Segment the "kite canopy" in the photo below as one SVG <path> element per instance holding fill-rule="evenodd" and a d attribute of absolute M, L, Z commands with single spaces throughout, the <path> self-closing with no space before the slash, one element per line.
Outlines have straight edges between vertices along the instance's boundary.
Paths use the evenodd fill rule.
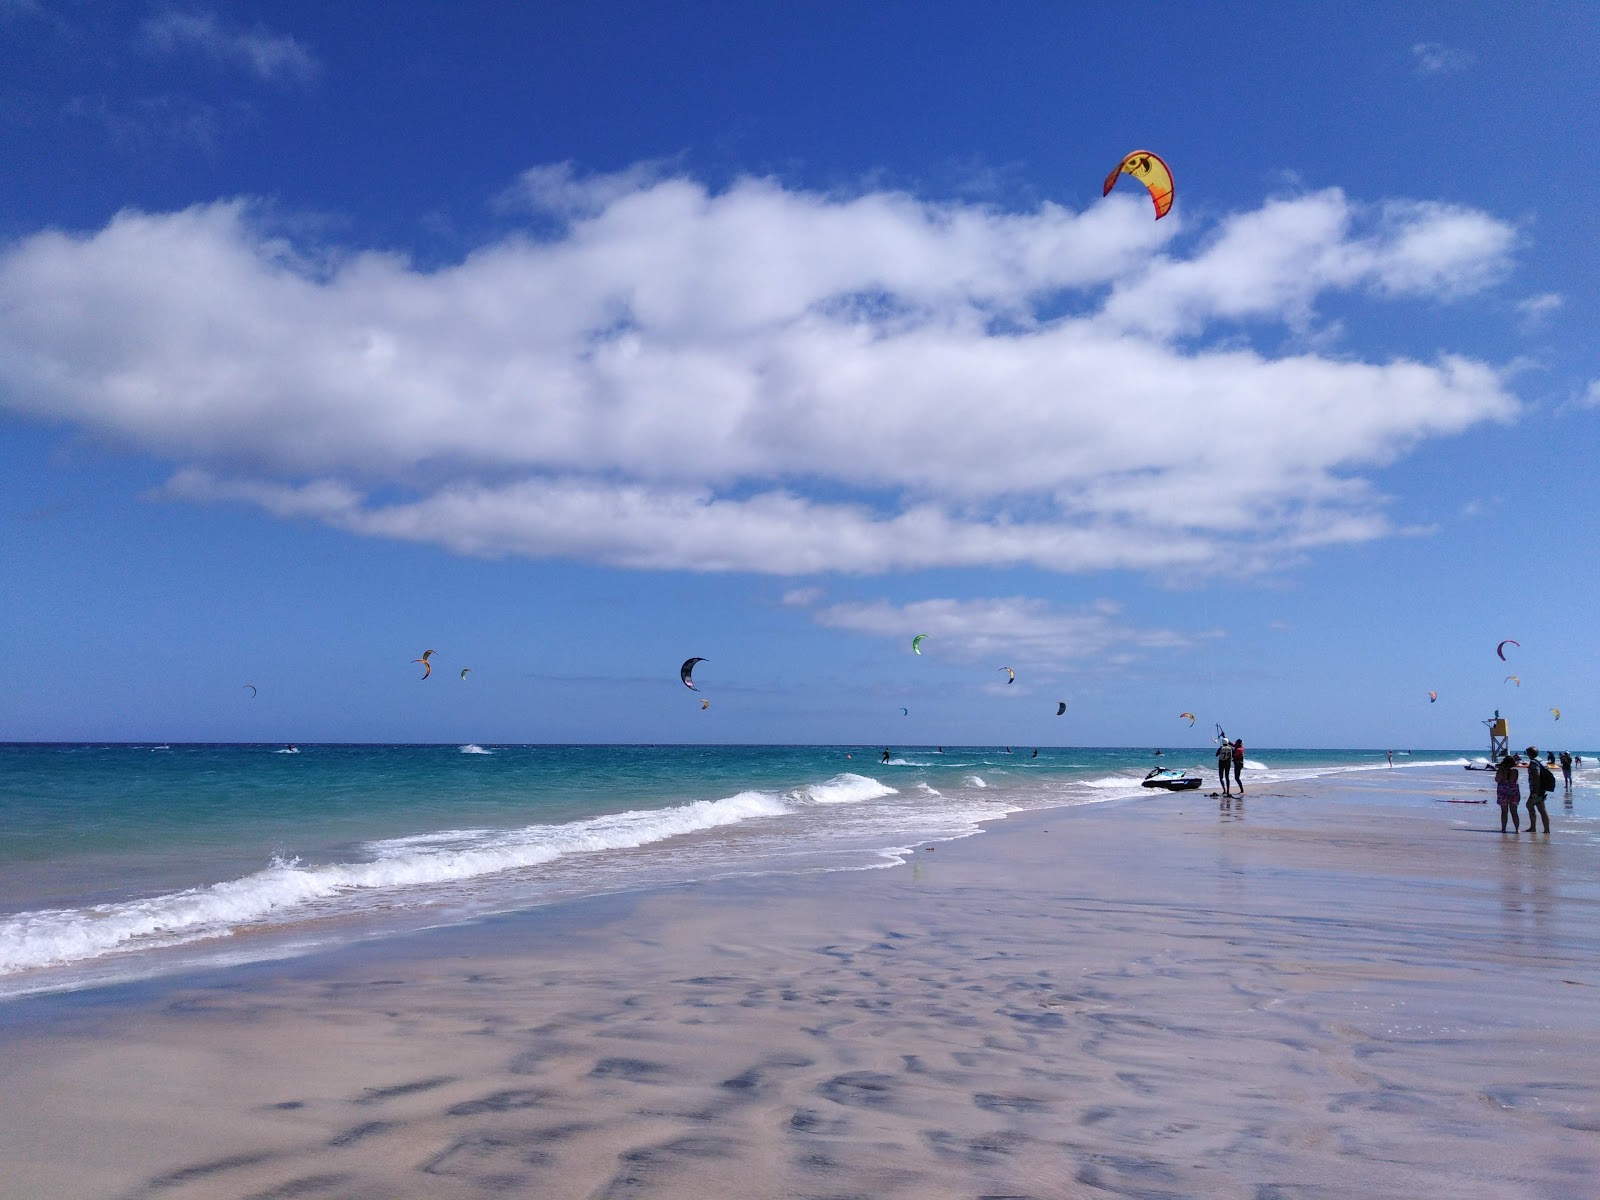
<path fill-rule="evenodd" d="M 924 633 L 915 636 L 912 641 L 912 648 L 915 654 L 920 655 L 920 644 L 928 635 Z"/>
<path fill-rule="evenodd" d="M 1008 674 L 1008 685 L 1014 683 L 1015 679 L 1015 671 L 1007 666 L 998 669 L 1005 672 Z"/>
<path fill-rule="evenodd" d="M 1182 712 L 1177 715 L 1181 718 L 1188 718 L 1190 727 L 1192 727 L 1195 723 L 1195 714 L 1191 712 Z"/>
<path fill-rule="evenodd" d="M 247 684 L 243 685 L 243 687 L 250 690 L 254 699 L 258 693 L 257 689 L 255 685 Z"/>
<path fill-rule="evenodd" d="M 1520 647 L 1520 643 L 1512 639 L 1505 639 L 1498 644 L 1497 649 L 1497 655 L 1502 661 L 1506 661 L 1506 657 L 1504 653 L 1504 647 L 1509 644 Z"/>
<path fill-rule="evenodd" d="M 1170 169 L 1160 157 L 1146 150 L 1137 150 L 1127 155 L 1107 177 L 1103 187 L 1103 195 L 1109 195 L 1121 174 L 1131 175 L 1145 185 L 1151 196 L 1158 220 L 1169 212 L 1173 202 L 1174 184 Z"/>
<path fill-rule="evenodd" d="M 462 668 L 460 672 L 460 679 L 465 681 L 472 668 Z"/>
<path fill-rule="evenodd" d="M 692 672 L 696 664 L 707 660 L 701 657 L 691 657 L 684 662 L 680 669 L 680 681 L 691 690 L 698 690 L 692 680 Z"/>
<path fill-rule="evenodd" d="M 1429 691 L 1428 694 L 1431 703 L 1436 702 L 1437 698 L 1437 693 L 1434 691 Z"/>
<path fill-rule="evenodd" d="M 1560 709 L 1555 707 L 1550 708 L 1555 720 L 1560 721 Z"/>
<path fill-rule="evenodd" d="M 423 657 L 417 659 L 411 660 L 414 663 L 421 663 L 425 669 L 422 679 L 427 679 L 431 674 L 431 664 L 428 658 L 435 652 L 430 650 L 424 652 Z"/>
<path fill-rule="evenodd" d="M 702 697 L 701 706 L 701 710 L 703 711 L 709 708 L 710 700 Z"/>
<path fill-rule="evenodd" d="M 909 708 L 902 706 L 902 712 L 903 716 L 909 716 Z"/>
<path fill-rule="evenodd" d="M 1057 716 L 1064 715 L 1067 708 L 1067 705 L 1065 701 L 1060 701 L 1058 704 Z"/>
<path fill-rule="evenodd" d="M 1504 681 L 1509 681 L 1514 683 L 1520 688 L 1520 678 L 1515 675 L 1508 675 Z"/>

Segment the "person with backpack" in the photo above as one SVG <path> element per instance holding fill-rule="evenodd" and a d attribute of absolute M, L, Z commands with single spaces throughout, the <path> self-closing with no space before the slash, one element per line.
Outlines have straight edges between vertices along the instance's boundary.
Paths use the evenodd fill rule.
<path fill-rule="evenodd" d="M 1526 752 L 1529 760 L 1529 789 L 1526 806 L 1530 833 L 1537 832 L 1538 818 L 1542 814 L 1545 834 L 1550 832 L 1549 816 L 1545 806 L 1545 797 L 1556 788 L 1554 775 L 1545 764 L 1540 761 L 1537 747 L 1529 747 Z"/>
<path fill-rule="evenodd" d="M 1217 764 L 1223 796 L 1231 796 L 1230 783 L 1230 771 L 1232 764 L 1232 746 L 1225 738 L 1218 747 L 1216 753 Z"/>
<path fill-rule="evenodd" d="M 1573 755 L 1568 751 L 1561 751 L 1559 758 L 1565 792 L 1571 793 L 1572 787 Z"/>

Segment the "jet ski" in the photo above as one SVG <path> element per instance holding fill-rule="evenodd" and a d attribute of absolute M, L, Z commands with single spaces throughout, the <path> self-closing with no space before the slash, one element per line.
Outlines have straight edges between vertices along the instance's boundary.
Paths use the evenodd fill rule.
<path fill-rule="evenodd" d="M 1147 788 L 1158 788 L 1171 791 L 1184 791 L 1202 787 L 1202 778 L 1189 775 L 1183 771 L 1153 769 L 1142 779 L 1141 786 Z"/>

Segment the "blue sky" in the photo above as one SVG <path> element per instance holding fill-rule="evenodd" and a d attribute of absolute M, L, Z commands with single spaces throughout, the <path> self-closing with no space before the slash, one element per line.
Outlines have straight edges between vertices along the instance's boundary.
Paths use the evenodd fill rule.
<path fill-rule="evenodd" d="M 1472 747 L 1497 706 L 1520 744 L 1600 746 L 1593 466 L 1600 448 L 1595 209 L 1600 13 L 1593 5 L 757 5 L 385 6 L 82 3 L 0 0 L 0 436 L 1 739 L 136 740 L 669 741 L 1184 745 L 1217 721 L 1259 746 Z M 1101 198 L 1105 172 L 1138 147 L 1172 164 L 1178 201 L 1160 223 L 1133 179 Z M 710 710 L 676 682 L 690 654 Z M 428 681 L 410 659 L 437 650 Z"/>

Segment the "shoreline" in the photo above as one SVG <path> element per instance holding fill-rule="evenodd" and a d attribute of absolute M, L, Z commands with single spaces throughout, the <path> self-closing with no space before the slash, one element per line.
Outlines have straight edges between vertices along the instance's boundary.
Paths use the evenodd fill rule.
<path fill-rule="evenodd" d="M 1459 769 L 1273 785 L 1226 809 L 1204 791 L 1013 815 L 886 870 L 734 879 L 592 898 L 292 959 L 9 1002 L 0 1023 L 0 1144 L 21 1195 L 481 1196 L 494 1194 L 695 1196 L 1237 1195 L 1272 1187 L 1297 1196 L 1540 1196 L 1581 1193 L 1600 1162 L 1600 1072 L 1588 1055 L 1600 940 L 1591 846 L 1576 833 L 1503 840 L 1482 808 L 1432 806 L 1482 783 Z"/>

